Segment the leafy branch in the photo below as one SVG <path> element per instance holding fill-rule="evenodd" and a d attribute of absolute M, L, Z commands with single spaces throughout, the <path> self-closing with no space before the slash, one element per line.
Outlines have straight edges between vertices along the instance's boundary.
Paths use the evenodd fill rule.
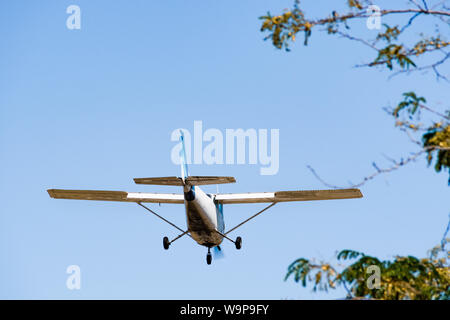
<path fill-rule="evenodd" d="M 450 22 L 442 19 L 450 16 L 450 10 L 442 4 L 440 11 L 430 7 L 424 2 L 422 6 L 415 1 L 410 1 L 414 6 L 404 9 L 381 9 L 377 14 L 381 17 L 394 14 L 407 15 L 412 15 L 407 24 L 402 27 L 383 24 L 385 30 L 378 32 L 374 40 L 364 40 L 341 30 L 343 25 L 346 30 L 350 30 L 349 22 L 356 19 L 365 19 L 373 17 L 371 11 L 372 5 L 371 1 L 364 1 L 348 0 L 347 3 L 350 11 L 343 14 L 332 11 L 328 17 L 320 19 L 308 19 L 300 6 L 300 1 L 296 0 L 292 9 L 277 15 L 273 15 L 269 12 L 259 18 L 262 20 L 261 31 L 269 34 L 263 40 L 271 40 L 275 48 L 290 51 L 290 44 L 295 42 L 299 33 L 304 33 L 304 44 L 307 45 L 313 29 L 322 25 L 329 34 L 337 34 L 349 39 L 357 41 L 377 51 L 377 56 L 370 62 L 356 66 L 372 67 L 382 65 L 386 65 L 390 70 L 394 70 L 394 63 L 398 65 L 402 71 L 411 71 L 411 68 L 418 68 L 417 63 L 412 58 L 436 51 L 442 53 L 444 61 L 449 58 L 449 53 L 443 49 L 450 47 L 450 42 L 445 40 L 439 35 L 429 38 L 423 38 L 409 46 L 404 43 L 400 42 L 400 38 L 405 31 L 419 16 L 436 17 L 447 26 Z M 419 68 L 421 69 L 431 69 L 441 78 L 445 78 L 439 72 L 437 68 L 442 62 Z M 380 41 L 386 44 L 378 47 Z"/>
<path fill-rule="evenodd" d="M 397 256 L 392 260 L 381 260 L 375 257 L 366 255 L 364 253 L 352 250 L 341 250 L 336 257 L 338 264 L 334 266 L 328 262 L 321 262 L 317 263 L 308 259 L 302 258 L 297 259 L 289 266 L 285 277 L 285 281 L 292 277 L 295 282 L 300 283 L 304 288 L 311 282 L 313 291 L 327 291 L 342 286 L 347 292 L 347 298 L 379 299 L 396 300 L 400 299 L 425 300 L 450 300 L 450 277 L 449 258 L 450 252 L 446 247 L 450 240 L 446 236 L 450 227 L 450 220 L 441 243 L 430 251 L 429 257 L 420 259 L 412 256 Z M 379 285 L 369 285 L 370 268 L 374 267 L 379 270 Z M 344 262 L 350 262 L 349 266 Z"/>
<path fill-rule="evenodd" d="M 449 186 L 450 184 L 450 110 L 448 115 L 439 112 L 425 105 L 426 99 L 417 95 L 413 92 L 408 92 L 403 94 L 404 99 L 393 110 L 388 112 L 396 119 L 395 125 L 408 135 L 409 139 L 421 149 L 412 153 L 408 157 L 397 160 L 389 158 L 391 165 L 381 169 L 374 161 L 371 165 L 375 168 L 375 172 L 363 178 L 360 182 L 350 185 L 355 188 L 362 186 L 367 182 L 382 174 L 390 173 L 418 159 L 422 155 L 426 153 L 429 166 L 435 158 L 435 172 L 441 172 L 443 168 L 449 170 Z M 425 129 L 420 141 L 412 136 L 410 132 L 416 133 L 422 129 L 421 124 L 416 122 L 420 120 L 420 109 L 439 117 L 440 121 L 436 122 Z M 324 185 L 331 188 L 347 188 L 344 186 L 339 186 L 331 184 L 324 180 L 311 166 L 307 166 L 314 176 Z M 398 120 L 402 115 L 410 120 Z M 410 122 L 415 119 L 415 122 Z"/>

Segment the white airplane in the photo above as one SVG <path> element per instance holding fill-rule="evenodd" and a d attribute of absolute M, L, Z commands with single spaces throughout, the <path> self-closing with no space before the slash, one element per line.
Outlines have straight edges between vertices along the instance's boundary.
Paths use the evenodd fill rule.
<path fill-rule="evenodd" d="M 170 241 L 167 236 L 163 238 L 163 247 L 167 250 L 172 243 L 187 234 L 199 244 L 208 248 L 206 259 L 208 264 L 212 263 L 211 247 L 220 251 L 220 245 L 224 238 L 235 244 L 236 249 L 241 249 L 242 243 L 242 238 L 238 236 L 235 240 L 231 239 L 228 234 L 240 227 L 276 204 L 282 202 L 361 198 L 362 194 L 359 189 L 308 190 L 296 191 L 286 191 L 251 193 L 215 194 L 208 194 L 200 189 L 199 185 L 208 185 L 230 183 L 236 182 L 234 177 L 204 176 L 189 176 L 186 159 L 183 132 L 180 137 L 182 143 L 181 156 L 181 177 L 134 178 L 136 184 L 175 186 L 183 186 L 183 194 L 143 193 L 116 191 L 84 190 L 73 190 L 51 189 L 47 190 L 51 198 L 59 199 L 67 199 L 90 200 L 132 202 L 136 203 L 181 232 L 177 237 Z M 271 203 L 266 207 L 229 230 L 225 230 L 223 211 L 223 204 L 241 204 L 243 203 Z M 141 203 L 167 203 L 184 204 L 187 220 L 187 230 L 182 229 Z"/>

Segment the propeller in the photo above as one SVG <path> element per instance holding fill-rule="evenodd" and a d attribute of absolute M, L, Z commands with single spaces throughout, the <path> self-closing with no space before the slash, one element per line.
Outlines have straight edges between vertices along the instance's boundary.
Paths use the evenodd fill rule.
<path fill-rule="evenodd" d="M 217 247 L 214 247 L 213 253 L 214 255 L 214 259 L 219 259 L 224 258 L 224 253 L 220 246 L 216 246 Z"/>

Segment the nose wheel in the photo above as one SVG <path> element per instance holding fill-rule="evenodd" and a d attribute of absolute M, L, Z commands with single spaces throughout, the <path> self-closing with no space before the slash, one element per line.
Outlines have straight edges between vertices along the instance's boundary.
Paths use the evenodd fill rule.
<path fill-rule="evenodd" d="M 212 257 L 209 246 L 208 248 L 208 252 L 206 258 L 207 264 L 210 265 L 212 261 Z"/>

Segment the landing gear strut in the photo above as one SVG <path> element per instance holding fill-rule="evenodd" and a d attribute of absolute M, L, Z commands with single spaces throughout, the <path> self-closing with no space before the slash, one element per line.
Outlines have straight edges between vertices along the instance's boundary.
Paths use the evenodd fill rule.
<path fill-rule="evenodd" d="M 208 248 L 208 252 L 206 258 L 207 264 L 210 265 L 212 261 L 212 257 L 209 246 Z"/>

